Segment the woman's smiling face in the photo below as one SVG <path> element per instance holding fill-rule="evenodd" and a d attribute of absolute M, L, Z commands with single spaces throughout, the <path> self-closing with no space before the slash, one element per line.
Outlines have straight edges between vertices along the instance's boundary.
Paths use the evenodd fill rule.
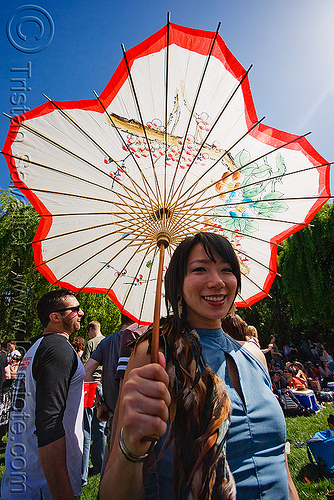
<path fill-rule="evenodd" d="M 201 244 L 197 244 L 190 252 L 187 265 L 187 270 L 183 285 L 183 298 L 187 305 L 187 320 L 190 326 L 197 328 L 204 328 L 213 329 L 221 327 L 221 320 L 229 311 L 236 295 L 237 283 L 237 279 L 232 272 L 231 264 L 227 263 L 219 256 L 215 250 L 212 250 L 213 262 L 209 257 Z"/>

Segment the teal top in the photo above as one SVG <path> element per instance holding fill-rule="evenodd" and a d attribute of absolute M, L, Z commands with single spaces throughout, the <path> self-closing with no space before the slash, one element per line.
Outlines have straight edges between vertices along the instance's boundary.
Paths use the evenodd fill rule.
<path fill-rule="evenodd" d="M 235 480 L 237 489 L 237 500 L 253 500 L 257 499 L 276 500 L 285 500 L 289 499 L 287 473 L 284 454 L 286 438 L 286 428 L 284 414 L 271 388 L 271 381 L 268 373 L 260 361 L 236 341 L 220 330 L 198 330 L 202 346 L 204 359 L 226 384 L 227 391 L 232 403 L 231 425 L 227 441 L 227 459 Z M 234 360 L 238 370 L 240 385 L 244 400 L 243 402 L 231 383 L 226 369 L 225 352 L 229 353 Z"/>
<path fill-rule="evenodd" d="M 289 500 L 288 483 L 284 452 L 286 439 L 286 429 L 284 415 L 278 402 L 271 389 L 271 381 L 268 373 L 260 361 L 236 341 L 227 335 L 220 329 L 214 330 L 198 329 L 203 351 L 203 356 L 206 362 L 225 382 L 228 394 L 231 400 L 233 409 L 230 428 L 227 441 L 227 460 L 236 483 L 237 491 L 237 500 Z M 171 498 L 172 465 L 171 463 L 172 455 L 169 449 L 158 462 L 157 469 L 159 480 L 159 499 L 167 500 Z M 226 367 L 225 352 L 229 353 L 234 360 L 237 366 L 244 403 L 231 384 Z M 213 500 L 219 499 L 213 493 Z"/>

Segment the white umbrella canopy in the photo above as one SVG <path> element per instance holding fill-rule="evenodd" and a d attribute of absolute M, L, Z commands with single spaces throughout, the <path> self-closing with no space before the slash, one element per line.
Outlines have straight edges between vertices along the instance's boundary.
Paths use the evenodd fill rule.
<path fill-rule="evenodd" d="M 153 318 L 153 299 L 156 295 L 159 263 L 159 245 L 167 249 L 160 264 L 162 275 L 167 267 L 174 248 L 186 236 L 198 231 L 217 231 L 230 240 L 241 262 L 242 274 L 242 291 L 237 300 L 237 306 L 248 306 L 267 295 L 276 273 L 277 244 L 306 225 L 328 199 L 330 165 L 317 153 L 306 139 L 280 131 L 259 122 L 252 99 L 247 71 L 237 61 L 218 34 L 186 28 L 168 22 L 165 27 L 127 52 L 102 94 L 91 100 L 66 102 L 48 101 L 39 107 L 12 119 L 4 150 L 14 183 L 31 202 L 41 217 L 33 245 L 36 266 L 51 283 L 77 291 L 107 293 L 121 310 L 142 323 L 150 323 Z M 158 314 L 166 313 L 163 299 Z M 158 298 L 164 295 L 163 286 Z"/>

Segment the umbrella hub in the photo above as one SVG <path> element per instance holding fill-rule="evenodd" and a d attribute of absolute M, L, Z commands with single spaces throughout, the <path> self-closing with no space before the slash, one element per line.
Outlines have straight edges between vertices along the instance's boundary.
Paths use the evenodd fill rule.
<path fill-rule="evenodd" d="M 171 216 L 171 212 L 170 208 L 162 206 L 153 212 L 152 217 L 154 220 L 155 221 L 164 221 L 168 220 Z"/>
<path fill-rule="evenodd" d="M 166 231 L 162 230 L 157 233 L 156 238 L 158 247 L 160 247 L 162 243 L 164 245 L 166 249 L 169 245 L 171 241 L 171 235 Z"/>
<path fill-rule="evenodd" d="M 171 236 L 167 229 L 166 230 L 166 225 L 167 221 L 171 218 L 172 214 L 170 208 L 162 206 L 157 209 L 151 214 L 152 219 L 156 222 L 161 222 L 161 229 L 157 231 L 156 236 L 157 245 L 159 246 L 163 243 L 166 249 L 168 247 L 171 241 Z"/>

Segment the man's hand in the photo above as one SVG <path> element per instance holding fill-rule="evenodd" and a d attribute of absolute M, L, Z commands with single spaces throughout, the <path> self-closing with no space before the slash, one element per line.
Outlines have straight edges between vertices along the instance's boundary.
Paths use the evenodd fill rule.
<path fill-rule="evenodd" d="M 109 417 L 109 413 L 108 406 L 105 404 L 107 403 L 102 402 L 102 403 L 97 409 L 97 418 L 101 421 L 108 421 Z"/>

